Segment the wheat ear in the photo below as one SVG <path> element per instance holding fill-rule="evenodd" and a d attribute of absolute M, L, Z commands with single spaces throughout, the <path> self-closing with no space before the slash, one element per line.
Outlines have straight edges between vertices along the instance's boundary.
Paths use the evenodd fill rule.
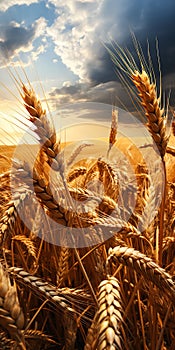
<path fill-rule="evenodd" d="M 41 299 L 50 301 L 51 305 L 64 312 L 68 312 L 71 316 L 76 313 L 79 314 L 82 310 L 86 308 L 87 301 L 92 301 L 91 296 L 82 289 L 64 288 L 57 288 L 54 286 L 43 280 L 39 277 L 31 274 L 19 267 L 9 267 L 8 270 L 9 274 L 19 283 L 28 288 L 36 295 Z M 75 305 L 75 310 L 74 308 Z"/>
<path fill-rule="evenodd" d="M 67 167 L 73 166 L 72 165 L 73 163 L 77 157 L 85 147 L 88 147 L 93 145 L 93 144 L 85 142 L 82 143 L 75 148 L 71 154 L 67 162 Z"/>
<path fill-rule="evenodd" d="M 85 175 L 87 171 L 86 167 L 82 166 L 78 166 L 80 167 L 74 169 L 68 173 L 67 180 L 68 184 L 69 183 L 75 180 L 78 181 L 79 176 Z"/>
<path fill-rule="evenodd" d="M 69 249 L 63 246 L 61 249 L 58 263 L 57 278 L 57 284 L 59 288 L 61 286 L 64 279 L 68 273 L 69 267 L 69 263 L 68 261 L 70 253 Z"/>
<path fill-rule="evenodd" d="M 43 151 L 46 155 L 48 164 L 53 166 L 53 162 L 55 168 L 59 168 L 60 166 L 58 159 L 56 161 L 56 157 L 59 155 L 60 151 L 60 143 L 57 143 L 56 138 L 56 134 L 54 126 L 51 123 L 47 117 L 46 112 L 42 107 L 41 102 L 37 97 L 33 89 L 27 89 L 27 88 L 23 83 L 22 88 L 23 94 L 20 95 L 22 96 L 24 103 L 24 105 L 26 109 L 30 115 L 30 121 L 35 124 L 36 129 L 35 131 L 39 137 L 42 147 L 40 151 L 41 155 Z"/>
<path fill-rule="evenodd" d="M 16 223 L 19 217 L 18 215 L 18 211 L 23 204 L 23 203 L 30 195 L 30 191 L 27 190 L 29 189 L 23 188 L 21 193 L 16 191 L 14 200 L 10 200 L 8 204 L 7 203 L 2 219 L 1 217 L 0 226 L 0 237 L 1 239 L 0 243 L 3 244 L 5 239 L 7 238 L 6 236 L 10 233 L 11 236 L 15 235 L 14 234 L 15 223 Z M 26 193 L 25 191 L 26 189 Z"/>
<path fill-rule="evenodd" d="M 97 315 L 98 317 L 97 313 L 96 313 L 94 318 L 92 322 L 90 327 L 89 327 L 86 339 L 84 350 L 92 350 L 97 349 L 96 344 L 97 346 Z"/>
<path fill-rule="evenodd" d="M 160 103 L 160 98 L 157 97 L 157 93 L 155 84 L 151 82 L 149 77 L 145 70 L 142 70 L 142 73 L 135 71 L 132 76 L 132 80 L 139 92 L 139 95 L 141 99 L 141 102 L 145 110 L 145 113 L 148 121 L 147 125 L 150 132 L 159 150 L 162 157 L 163 157 L 166 151 L 167 141 L 168 143 L 168 138 L 166 135 L 166 117 L 165 112 L 163 107 L 161 110 Z"/>
<path fill-rule="evenodd" d="M 147 126 L 155 142 L 162 157 L 164 157 L 166 150 L 169 137 L 166 134 L 166 123 L 167 117 L 165 114 L 164 108 L 161 109 L 160 104 L 160 98 L 157 97 L 157 93 L 155 84 L 151 82 L 149 76 L 143 69 L 141 73 L 136 70 L 132 76 L 132 80 L 137 88 L 142 102 L 142 104 L 145 109 L 146 114 L 148 122 Z M 158 241 L 159 250 L 158 252 L 160 265 L 162 262 L 162 246 L 163 242 L 164 220 L 164 213 L 166 197 L 166 187 L 164 190 L 160 211 L 159 236 L 159 243 Z M 163 163 L 165 179 L 166 184 L 166 171 L 164 159 L 163 159 Z"/>
<path fill-rule="evenodd" d="M 28 339 L 33 339 L 40 340 L 41 344 L 42 342 L 45 343 L 49 343 L 53 345 L 56 345 L 56 343 L 51 337 L 39 330 L 35 329 L 29 329 L 24 331 L 26 341 Z"/>
<path fill-rule="evenodd" d="M 24 325 L 24 316 L 18 300 L 17 292 L 15 286 L 11 286 L 10 279 L 8 275 L 4 270 L 2 265 L 0 262 L 0 323 L 3 328 L 7 330 L 11 337 L 13 339 L 21 341 L 22 339 L 22 335 L 21 330 L 23 329 Z"/>
<path fill-rule="evenodd" d="M 115 201 L 117 201 L 117 200 L 119 193 L 119 183 L 117 173 L 115 168 L 113 164 L 110 162 L 103 159 L 98 159 L 97 164 L 99 175 L 99 181 L 101 181 L 104 185 L 104 190 L 105 194 Z"/>
<path fill-rule="evenodd" d="M 122 320 L 122 311 L 120 291 L 120 287 L 118 281 L 115 277 L 107 277 L 109 278 L 101 282 L 99 286 L 98 303 L 98 310 L 95 316 L 95 322 L 89 332 L 86 342 L 85 350 L 95 349 L 100 350 L 111 350 L 115 349 L 120 350 L 122 349 L 121 344 L 121 338 L 119 328 L 119 324 Z M 95 343 L 93 346 L 94 340 L 93 336 L 92 331 L 95 331 L 96 335 L 95 336 Z"/>
<path fill-rule="evenodd" d="M 157 287 L 163 290 L 166 294 L 167 292 L 174 304 L 175 302 L 175 286 L 174 282 L 172 278 L 165 270 L 155 263 L 152 259 L 148 257 L 144 254 L 132 248 L 117 246 L 117 247 L 109 249 L 109 253 L 107 261 L 107 266 L 110 261 L 117 262 L 123 265 L 133 269 L 139 274 L 141 274 L 145 279 L 150 281 L 154 283 Z"/>
<path fill-rule="evenodd" d="M 110 133 L 109 138 L 109 146 L 108 150 L 107 155 L 109 155 L 109 153 L 113 145 L 115 144 L 117 135 L 118 121 L 118 110 L 114 109 L 112 111 L 112 117 Z"/>

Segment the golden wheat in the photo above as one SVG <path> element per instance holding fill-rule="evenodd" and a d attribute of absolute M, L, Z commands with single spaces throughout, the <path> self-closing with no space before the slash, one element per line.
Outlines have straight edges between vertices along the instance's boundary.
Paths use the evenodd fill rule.
<path fill-rule="evenodd" d="M 165 183 L 166 197 L 161 216 L 157 215 L 155 202 L 159 194 L 160 186 L 155 189 L 145 161 L 141 159 L 138 150 L 138 160 L 130 147 L 124 150 L 134 167 L 137 184 L 133 184 L 133 177 L 129 175 L 126 163 L 121 161 L 119 155 L 115 162 L 110 160 L 112 150 L 117 142 L 117 111 L 113 109 L 107 158 L 76 160 L 82 150 L 90 144 L 84 143 L 80 144 L 66 161 L 64 151 L 57 137 L 54 127 L 33 88 L 19 82 L 21 94 L 25 108 L 29 115 L 23 118 L 29 119 L 33 132 L 42 145 L 32 166 L 28 160 L 13 162 L 13 170 L 1 175 L 0 190 L 0 221 L 1 249 L 0 257 L 4 267 L 0 266 L 0 341 L 3 349 L 33 349 L 88 350 L 141 349 L 173 350 L 175 342 L 174 324 L 175 320 L 175 285 L 173 276 L 175 272 L 174 258 L 175 208 L 175 182 Z M 120 62 L 118 66 L 122 67 L 136 86 L 140 104 L 144 107 L 149 130 L 163 159 L 166 151 L 174 158 L 173 147 L 167 147 L 168 138 L 166 128 L 167 114 L 161 107 L 161 103 L 153 76 L 148 70 L 141 53 L 141 72 L 137 66 L 131 54 L 120 51 Z M 73 228 L 81 229 L 82 240 L 86 246 L 82 248 L 71 248 L 67 246 L 66 233 L 72 238 Z M 50 223 L 48 216 L 58 223 L 61 234 L 60 247 L 53 243 L 45 241 L 54 234 L 55 226 Z M 20 216 L 20 209 L 22 211 L 30 224 L 27 228 Z M 154 164 L 154 176 L 158 178 L 157 164 Z M 162 252 L 162 259 L 157 257 Z M 134 200 L 135 208 L 131 209 Z M 162 261 L 163 268 L 158 264 Z M 12 286 L 10 279 L 15 282 Z M 136 196 L 132 195 L 136 189 Z"/>

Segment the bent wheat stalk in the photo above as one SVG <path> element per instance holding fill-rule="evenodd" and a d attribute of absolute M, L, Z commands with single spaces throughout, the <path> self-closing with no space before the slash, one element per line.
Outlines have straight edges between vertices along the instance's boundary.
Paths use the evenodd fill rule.
<path fill-rule="evenodd" d="M 175 305 L 175 284 L 172 278 L 165 270 L 155 263 L 152 259 L 148 257 L 144 254 L 138 251 L 133 248 L 117 246 L 117 247 L 109 249 L 109 253 L 107 260 L 107 264 L 109 267 L 109 262 L 118 262 L 123 265 L 133 269 L 139 274 L 143 276 L 147 280 L 153 282 L 158 288 L 163 289 L 165 293 L 167 293 L 169 297 Z"/>
<path fill-rule="evenodd" d="M 49 300 L 52 306 L 56 307 L 59 310 L 67 312 L 70 315 L 79 314 L 86 308 L 86 304 L 88 300 L 92 302 L 91 296 L 82 289 L 68 288 L 57 288 L 54 286 L 43 280 L 38 276 L 32 275 L 23 269 L 18 267 L 9 267 L 8 270 L 9 274 L 19 283 L 24 286 L 27 286 L 35 295 L 39 296 L 40 299 Z"/>

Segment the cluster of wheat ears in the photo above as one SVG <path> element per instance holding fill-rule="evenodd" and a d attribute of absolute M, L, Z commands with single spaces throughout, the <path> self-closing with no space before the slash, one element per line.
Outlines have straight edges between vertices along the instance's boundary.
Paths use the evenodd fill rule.
<path fill-rule="evenodd" d="M 117 135 L 116 111 L 112 111 L 112 119 L 108 153 L 106 157 L 95 160 L 89 158 L 77 163 L 76 158 L 84 146 L 80 145 L 72 154 L 68 160 L 64 160 L 64 149 L 58 140 L 54 127 L 31 85 L 25 84 L 19 79 L 14 79 L 22 97 L 22 103 L 27 111 L 25 117 L 21 115 L 21 123 L 25 125 L 25 119 L 39 140 L 41 145 L 32 168 L 28 159 L 14 161 L 13 169 L 1 175 L 0 190 L 0 237 L 1 251 L 0 274 L 0 349 L 17 349 L 112 350 L 116 349 L 137 350 L 175 350 L 175 283 L 173 277 L 175 270 L 174 254 L 175 250 L 175 183 L 168 181 L 166 174 L 166 157 L 174 157 L 174 149 L 168 145 L 170 134 L 167 127 L 168 113 L 166 106 L 162 107 L 161 95 L 158 91 L 151 65 L 147 65 L 141 52 L 137 46 L 140 63 L 139 69 L 134 59 L 128 51 L 121 51 L 119 46 L 116 51 L 111 51 L 112 58 L 117 67 L 126 74 L 131 81 L 129 89 L 133 86 L 141 107 L 147 118 L 147 125 L 158 151 L 157 156 L 162 160 L 165 183 L 160 208 L 155 212 L 154 219 L 149 223 L 149 216 L 154 212 L 155 198 L 159 195 L 153 186 L 146 163 L 135 163 L 135 174 L 137 182 L 136 205 L 126 221 L 124 214 L 129 212 L 133 189 L 131 184 L 126 196 L 119 207 L 118 200 L 120 195 L 119 180 L 119 168 L 110 161 L 109 153 L 115 146 Z M 60 246 L 46 239 L 45 235 L 52 236 L 52 220 L 59 227 L 56 235 L 61 233 L 62 241 Z M 97 179 L 103 184 L 104 192 L 98 194 L 98 186 L 89 188 L 87 184 Z M 74 229 L 81 229 L 82 235 L 80 249 L 72 233 Z M 25 226 L 25 218 L 20 217 L 20 211 L 26 215 L 30 227 Z M 55 175 L 55 181 L 50 185 L 50 176 L 51 168 Z M 72 241 L 72 245 L 66 244 L 68 235 Z M 174 122 L 170 132 L 175 134 Z M 128 174 L 123 170 L 122 176 L 127 178 Z M 155 178 L 160 170 L 155 167 Z M 147 226 L 137 224 L 143 222 L 148 222 Z"/>

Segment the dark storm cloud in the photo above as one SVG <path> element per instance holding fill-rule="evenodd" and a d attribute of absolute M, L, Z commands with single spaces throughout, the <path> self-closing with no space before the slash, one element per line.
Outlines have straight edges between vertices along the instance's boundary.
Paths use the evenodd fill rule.
<path fill-rule="evenodd" d="M 24 25 L 16 23 L 17 22 L 10 22 L 9 24 L 1 26 L 0 29 L 0 52 L 1 56 L 3 56 L 8 59 L 12 58 L 15 54 L 21 50 L 21 51 L 26 52 L 30 51 L 32 47 L 33 40 L 41 34 L 45 26 L 45 19 L 41 18 L 39 20 L 35 21 L 33 25 L 26 27 Z"/>
<path fill-rule="evenodd" d="M 1 28 L 1 30 L 3 39 L 1 39 L 0 44 L 0 49 L 1 53 L 3 53 L 5 57 L 9 58 L 13 55 L 15 51 L 21 47 L 26 46 L 31 42 L 34 37 L 35 33 L 35 28 L 31 28 L 17 27 L 13 23 L 8 26 L 9 27 Z"/>
<path fill-rule="evenodd" d="M 153 62 L 157 61 L 156 54 L 156 38 L 158 38 L 161 60 L 161 66 L 162 74 L 165 75 L 175 72 L 175 62 L 174 58 L 175 52 L 175 21 L 174 17 L 175 11 L 175 2 L 171 0 L 163 1 L 164 0 L 146 1 L 133 1 L 126 0 L 113 3 L 113 19 L 116 14 L 116 19 L 117 25 L 113 25 L 109 33 L 112 39 L 118 43 L 123 47 L 128 47 L 134 54 L 135 50 L 132 42 L 131 31 L 133 31 L 136 37 L 142 46 L 145 56 L 147 56 L 147 38 L 150 45 Z M 108 54 L 105 49 L 99 51 L 101 58 L 97 67 L 89 64 L 89 76 L 91 80 L 98 83 L 103 81 L 104 82 L 108 81 L 114 78 L 114 66 Z M 104 7 L 103 11 L 108 10 Z M 108 24 L 104 22 L 104 26 Z M 155 71 L 157 68 L 155 63 Z"/>
<path fill-rule="evenodd" d="M 121 108 L 125 107 L 130 110 L 134 110 L 133 104 L 128 96 L 127 92 L 124 88 L 119 82 L 115 81 L 111 81 L 109 82 L 103 83 L 95 85 L 84 83 L 78 83 L 72 84 L 58 88 L 54 89 L 50 94 L 50 102 L 58 104 L 58 106 L 69 103 L 74 103 L 78 101 L 95 102 L 103 103 L 111 105 L 116 105 Z"/>

